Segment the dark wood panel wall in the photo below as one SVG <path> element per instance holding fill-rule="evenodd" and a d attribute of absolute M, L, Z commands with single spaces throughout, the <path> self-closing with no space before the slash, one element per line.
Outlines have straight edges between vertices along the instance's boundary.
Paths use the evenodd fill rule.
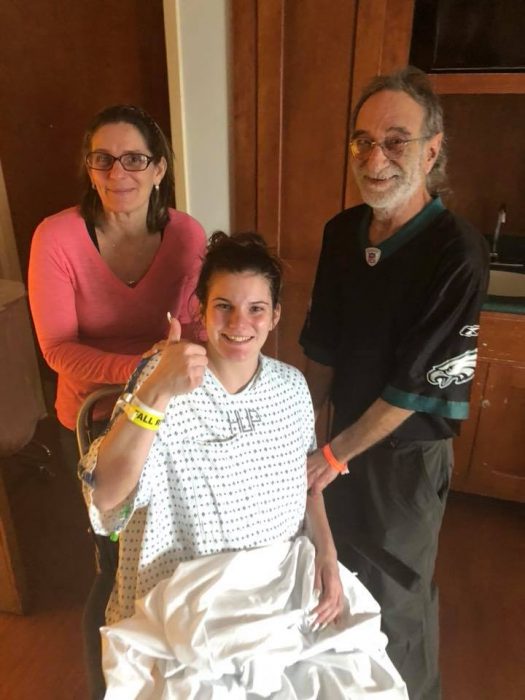
<path fill-rule="evenodd" d="M 500 233 L 525 237 L 525 139 L 524 134 L 525 116 L 525 94 L 491 94 L 441 95 L 444 110 L 448 149 L 449 193 L 445 200 L 452 210 L 466 218 L 483 234 L 494 234 L 498 211 L 502 203 L 506 205 L 507 219 Z"/>
<path fill-rule="evenodd" d="M 359 0 L 354 51 L 354 61 L 352 99 L 352 109 L 355 105 L 363 88 L 373 76 L 395 70 L 407 64 L 411 38 L 413 14 L 413 0 Z M 359 201 L 359 192 L 352 177 L 347 177 L 345 206 L 349 207 Z"/>
<path fill-rule="evenodd" d="M 67 0 L 41 0 L 31 3 L 24 0 L 12 0 L 0 4 L 0 153 L 23 273 L 25 277 L 31 236 L 36 224 L 45 216 L 77 203 L 80 142 L 86 125 L 95 113 L 106 106 L 121 102 L 137 103 L 153 114 L 164 130 L 169 134 L 169 116 L 162 0 L 94 0 L 78 2 Z"/>
<path fill-rule="evenodd" d="M 348 169 L 348 136 L 350 109 L 362 87 L 373 75 L 405 65 L 407 59 L 412 17 L 412 3 L 403 0 L 232 0 L 233 86 L 234 113 L 233 140 L 234 230 L 256 229 L 277 248 L 286 265 L 282 321 L 268 351 L 302 368 L 305 363 L 297 341 L 306 311 L 319 251 L 324 223 L 339 210 L 360 201 Z"/>

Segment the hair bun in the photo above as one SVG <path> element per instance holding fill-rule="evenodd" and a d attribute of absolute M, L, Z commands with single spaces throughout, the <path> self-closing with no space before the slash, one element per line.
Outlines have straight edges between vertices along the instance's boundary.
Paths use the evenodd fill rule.
<path fill-rule="evenodd" d="M 260 234 L 253 232 L 244 232 L 234 233 L 229 236 L 224 231 L 216 230 L 210 237 L 208 245 L 208 250 L 210 251 L 222 246 L 240 246 L 245 247 L 256 246 L 261 248 L 266 251 L 268 247 L 265 240 Z"/>
<path fill-rule="evenodd" d="M 275 307 L 279 302 L 282 279 L 282 267 L 281 262 L 277 254 L 273 253 L 262 236 L 255 232 L 247 232 L 233 233 L 230 237 L 224 231 L 215 231 L 209 238 L 207 248 L 196 289 L 196 295 L 203 308 L 206 304 L 209 280 L 215 272 L 239 273 L 250 271 L 263 276 L 267 279 L 270 285 L 273 306 Z"/>

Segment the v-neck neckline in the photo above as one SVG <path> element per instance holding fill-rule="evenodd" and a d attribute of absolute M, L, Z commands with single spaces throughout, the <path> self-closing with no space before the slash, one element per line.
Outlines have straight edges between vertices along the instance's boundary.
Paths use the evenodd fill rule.
<path fill-rule="evenodd" d="M 146 281 L 155 265 L 160 251 L 164 243 L 165 235 L 161 235 L 161 241 L 153 257 L 149 266 L 140 279 L 136 280 L 134 285 L 130 286 L 126 281 L 120 279 L 109 266 L 91 237 L 86 221 L 84 221 L 84 231 L 89 241 L 89 249 L 93 257 L 96 258 L 101 269 L 105 270 L 108 278 L 112 280 L 115 285 L 128 290 L 133 293 Z"/>
<path fill-rule="evenodd" d="M 438 196 L 433 198 L 423 209 L 410 219 L 393 234 L 377 245 L 373 245 L 369 239 L 369 227 L 372 219 L 373 211 L 370 206 L 360 224 L 358 233 L 361 250 L 366 257 L 366 249 L 374 249 L 380 251 L 376 265 L 387 258 L 411 240 L 421 232 L 435 219 L 445 210 L 441 198 Z"/>

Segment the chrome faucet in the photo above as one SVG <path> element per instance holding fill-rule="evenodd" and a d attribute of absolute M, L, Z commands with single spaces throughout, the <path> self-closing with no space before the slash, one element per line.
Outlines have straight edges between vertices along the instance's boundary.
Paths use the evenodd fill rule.
<path fill-rule="evenodd" d="M 502 204 L 498 211 L 497 220 L 492 243 L 492 249 L 490 255 L 491 259 L 497 259 L 498 255 L 497 248 L 502 224 L 506 223 L 506 205 Z"/>

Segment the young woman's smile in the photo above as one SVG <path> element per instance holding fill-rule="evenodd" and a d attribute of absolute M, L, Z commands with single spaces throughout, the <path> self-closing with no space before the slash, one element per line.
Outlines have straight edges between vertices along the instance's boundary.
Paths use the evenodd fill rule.
<path fill-rule="evenodd" d="M 263 275 L 249 271 L 237 273 L 215 273 L 210 282 L 204 318 L 208 339 L 208 354 L 212 364 L 228 362 L 244 362 L 255 370 L 257 366 L 259 354 L 270 330 L 274 328 L 280 316 L 280 307 L 273 308 L 269 282 Z"/>

